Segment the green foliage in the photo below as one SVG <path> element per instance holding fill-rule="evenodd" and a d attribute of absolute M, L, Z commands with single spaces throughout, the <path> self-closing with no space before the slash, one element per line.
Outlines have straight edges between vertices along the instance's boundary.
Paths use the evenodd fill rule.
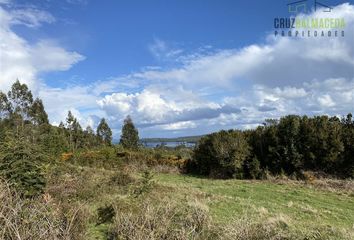
<path fill-rule="evenodd" d="M 15 137 L 9 134 L 6 139 L 0 150 L 0 175 L 9 181 L 10 184 L 25 197 L 31 197 L 42 193 L 45 186 L 45 178 L 41 172 L 40 163 L 43 159 L 43 155 L 41 155 L 37 149 L 25 140 L 23 136 Z"/>
<path fill-rule="evenodd" d="M 38 98 L 36 98 L 31 107 L 29 111 L 29 115 L 31 116 L 33 124 L 36 125 L 50 124 L 49 123 L 48 116 L 46 112 L 45 111 L 44 106 L 42 102 L 43 101 Z"/>
<path fill-rule="evenodd" d="M 73 158 L 74 162 L 77 164 L 84 166 L 98 167 L 102 167 L 106 169 L 118 168 L 121 165 L 122 161 L 117 155 L 118 155 L 117 151 L 118 150 L 113 147 L 103 146 L 105 147 L 94 148 L 90 150 L 80 150 L 74 153 Z"/>
<path fill-rule="evenodd" d="M 246 161 L 244 169 L 247 176 L 248 177 L 252 179 L 260 179 L 262 176 L 262 170 L 260 166 L 260 163 L 256 156 L 255 156 L 250 160 Z"/>
<path fill-rule="evenodd" d="M 133 149 L 137 149 L 139 145 L 139 138 L 138 131 L 135 127 L 133 122 L 130 116 L 127 116 L 124 122 L 122 129 L 122 133 L 120 141 L 120 143 L 124 148 Z"/>
<path fill-rule="evenodd" d="M 105 119 L 103 118 L 102 118 L 97 128 L 97 136 L 102 143 L 106 145 L 111 145 L 112 137 L 112 132 Z"/>
<path fill-rule="evenodd" d="M 274 174 L 280 174 L 282 170 L 289 175 L 298 173 L 303 170 L 320 171 L 339 176 L 350 176 L 350 171 L 347 171 L 352 163 L 353 149 L 354 143 L 353 139 L 354 125 L 349 113 L 347 118 L 341 120 L 336 117 L 318 116 L 311 118 L 305 116 L 301 117 L 292 115 L 281 118 L 279 122 L 274 122 L 247 132 L 249 142 L 252 148 L 252 151 L 260 162 L 261 168 L 267 168 Z"/>
<path fill-rule="evenodd" d="M 234 176 L 242 179 L 243 172 L 242 168 L 245 161 L 249 155 L 249 146 L 243 133 L 240 131 L 229 130 L 231 131 L 222 131 L 202 137 L 194 151 L 194 161 L 195 161 L 198 173 L 205 175 L 212 175 L 218 177 L 229 177 Z"/>
<path fill-rule="evenodd" d="M 151 191 L 154 186 L 153 175 L 150 171 L 146 170 L 148 171 L 144 171 L 139 182 L 134 187 L 132 191 L 132 196 L 136 198 L 137 198 Z"/>
<path fill-rule="evenodd" d="M 106 205 L 108 206 L 100 207 L 97 210 L 97 216 L 98 220 L 97 221 L 97 225 L 105 223 L 109 223 L 112 222 L 115 215 L 115 210 L 112 205 Z"/>

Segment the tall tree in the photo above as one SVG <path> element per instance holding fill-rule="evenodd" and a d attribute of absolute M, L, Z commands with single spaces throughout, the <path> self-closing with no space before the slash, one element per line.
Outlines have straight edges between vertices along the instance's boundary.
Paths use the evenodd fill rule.
<path fill-rule="evenodd" d="M 74 151 L 73 134 L 74 127 L 74 123 L 75 119 L 71 112 L 72 111 L 68 111 L 68 115 L 66 119 L 66 126 L 68 131 L 69 137 L 69 145 L 71 150 Z"/>
<path fill-rule="evenodd" d="M 30 108 L 33 102 L 33 97 L 31 92 L 26 84 L 21 84 L 18 79 L 12 86 L 10 91 L 8 93 L 8 98 L 10 102 L 12 110 L 13 113 L 20 116 L 22 120 L 26 120 L 29 116 L 29 114 Z"/>
<path fill-rule="evenodd" d="M 9 116 L 11 111 L 11 106 L 6 95 L 5 93 L 4 95 L 4 93 L 0 91 L 0 119 L 2 119 Z"/>
<path fill-rule="evenodd" d="M 77 119 L 75 118 L 73 123 L 72 126 L 72 133 L 73 139 L 72 137 L 73 143 L 73 151 L 81 147 L 82 146 L 83 138 L 83 131 L 81 126 Z"/>
<path fill-rule="evenodd" d="M 33 97 L 31 92 L 28 88 L 26 84 L 21 84 L 18 79 L 12 86 L 10 91 L 8 92 L 7 97 L 8 101 L 8 105 L 10 109 L 10 117 L 15 127 L 17 135 L 18 135 L 20 130 L 23 131 L 25 125 L 25 121 L 30 119 L 29 112 L 31 107 L 33 103 Z"/>
<path fill-rule="evenodd" d="M 101 142 L 107 145 L 111 145 L 112 137 L 112 132 L 109 126 L 104 118 L 102 118 L 97 128 L 97 136 Z"/>
<path fill-rule="evenodd" d="M 31 116 L 33 124 L 36 125 L 50 124 L 49 123 L 48 116 L 44 108 L 44 106 L 42 100 L 38 98 L 37 97 L 30 108 L 29 113 L 30 117 Z"/>
<path fill-rule="evenodd" d="M 120 141 L 120 144 L 124 145 L 122 146 L 129 149 L 134 149 L 138 148 L 139 142 L 139 138 L 138 131 L 135 127 L 133 122 L 130 116 L 128 115 L 124 121 L 124 123 L 122 129 L 122 133 Z"/>

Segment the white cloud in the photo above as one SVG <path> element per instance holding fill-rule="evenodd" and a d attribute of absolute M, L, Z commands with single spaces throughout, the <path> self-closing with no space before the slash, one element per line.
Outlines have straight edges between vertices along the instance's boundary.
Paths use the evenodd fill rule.
<path fill-rule="evenodd" d="M 69 69 L 72 65 L 84 59 L 83 56 L 75 52 L 69 52 L 53 41 L 49 40 L 40 40 L 34 44 L 30 43 L 25 39 L 16 34 L 11 28 L 13 24 L 20 24 L 31 27 L 37 27 L 44 23 L 50 23 L 54 21 L 54 17 L 48 13 L 40 10 L 28 9 L 6 10 L 0 6 L 0 86 L 0 90 L 6 90 L 17 79 L 29 85 L 33 89 L 37 89 L 41 83 L 38 77 L 42 72 L 53 71 L 61 71 Z"/>
<path fill-rule="evenodd" d="M 123 109 L 119 104 L 125 104 L 124 114 L 133 113 L 138 121 L 157 119 L 167 121 L 168 125 L 181 122 L 182 114 L 184 122 L 192 122 L 199 126 L 198 122 L 203 119 L 216 126 L 231 126 L 245 128 L 259 124 L 266 118 L 277 117 L 288 114 L 328 114 L 343 115 L 354 110 L 354 43 L 353 39 L 354 15 L 354 6 L 347 4 L 338 5 L 331 13 L 325 13 L 319 12 L 313 13 L 308 17 L 342 17 L 346 20 L 345 37 L 316 37 L 293 38 L 268 36 L 268 41 L 262 45 L 252 45 L 239 49 L 226 49 L 202 54 L 198 53 L 180 57 L 176 61 L 184 59 L 182 66 L 170 69 L 149 69 L 131 74 L 128 78 L 139 79 L 149 82 L 142 92 L 129 95 L 129 101 L 107 102 L 99 104 L 110 116 L 115 116 L 114 112 L 107 109 Z M 168 89 L 181 88 L 185 92 L 194 92 L 196 102 L 191 101 L 183 94 L 184 98 L 177 103 L 172 100 L 176 94 L 164 92 Z M 167 51 L 166 43 L 162 41 L 156 41 L 154 48 L 160 50 Z M 153 86 L 159 86 L 157 95 L 144 96 Z M 140 105 L 135 101 L 139 97 L 144 104 Z M 226 107 L 232 107 L 232 111 L 226 111 Z M 222 97 L 215 97 L 219 92 Z M 241 122 L 240 119 L 248 119 Z"/>
<path fill-rule="evenodd" d="M 347 4 L 343 4 L 332 10 L 331 17 L 344 17 L 346 21 L 346 36 L 334 38 L 275 38 L 270 35 L 264 44 L 252 44 L 239 49 L 228 49 L 214 50 L 210 48 L 198 49 L 194 52 L 187 54 L 182 50 L 158 38 L 148 47 L 151 52 L 157 59 L 170 62 L 175 61 L 175 67 L 167 68 L 161 66 L 144 68 L 140 71 L 126 75 L 99 81 L 83 86 L 68 86 L 61 88 L 50 88 L 38 79 L 39 73 L 51 71 L 64 71 L 85 58 L 78 53 L 67 51 L 54 41 L 42 39 L 33 45 L 11 30 L 12 24 L 22 24 L 29 27 L 39 27 L 43 24 L 55 21 L 50 14 L 31 10 L 25 13 L 6 11 L 0 7 L 0 74 L 0 89 L 6 89 L 17 77 L 38 89 L 38 93 L 43 98 L 52 122 L 58 122 L 65 119 L 68 110 L 72 110 L 83 124 L 93 125 L 97 122 L 98 116 L 106 116 L 114 129 L 119 129 L 124 116 L 130 114 L 138 126 L 146 132 L 178 132 L 184 135 L 198 134 L 217 130 L 221 128 L 232 128 L 237 127 L 245 129 L 259 125 L 266 118 L 276 118 L 288 114 L 324 114 L 341 115 L 354 111 L 354 43 L 353 39 L 354 15 L 354 6 Z M 329 13 L 312 13 L 313 17 Z"/>
<path fill-rule="evenodd" d="M 170 124 L 162 125 L 161 126 L 162 129 L 165 130 L 177 130 L 188 129 L 195 128 L 197 126 L 195 122 L 189 121 L 185 121 L 183 122 L 178 122 Z"/>
<path fill-rule="evenodd" d="M 156 58 L 160 60 L 168 60 L 173 58 L 174 59 L 178 56 L 184 51 L 181 49 L 174 48 L 172 47 L 164 41 L 158 38 L 154 38 L 154 42 L 148 46 L 148 48 L 152 55 Z"/>
<path fill-rule="evenodd" d="M 33 28 L 39 27 L 44 23 L 51 23 L 55 22 L 55 19 L 50 13 L 33 8 L 29 8 L 25 9 L 18 9 L 11 11 L 10 15 L 11 17 L 10 24 L 15 24 L 24 25 L 28 27 L 35 27 Z"/>
<path fill-rule="evenodd" d="M 324 107 L 333 107 L 335 104 L 330 95 L 329 94 L 325 94 L 325 95 L 318 97 L 317 99 L 320 105 Z"/>

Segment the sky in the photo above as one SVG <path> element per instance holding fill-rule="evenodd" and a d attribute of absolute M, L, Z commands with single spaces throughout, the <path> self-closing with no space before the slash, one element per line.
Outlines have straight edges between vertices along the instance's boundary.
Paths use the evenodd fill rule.
<path fill-rule="evenodd" d="M 308 0 L 307 12 L 290 13 L 287 4 L 293 2 L 289 0 L 254 1 L 244 0 L 148 0 L 144 1 L 130 0 L 26 0 L 0 0 L 0 91 L 8 91 L 13 82 L 18 79 L 30 87 L 34 95 L 40 97 L 43 101 L 51 123 L 56 126 L 65 119 L 69 110 L 77 117 L 83 127 L 96 127 L 101 118 L 106 118 L 113 131 L 115 139 L 119 139 L 121 126 L 124 118 L 129 114 L 138 128 L 141 137 L 173 137 L 205 134 L 222 129 L 250 129 L 262 124 L 266 118 L 278 118 L 289 114 L 310 115 L 333 115 L 342 116 L 354 111 L 354 1 L 324 0 L 320 2 L 334 8 L 330 12 L 314 11 L 312 0 Z M 288 37 L 274 36 L 274 18 L 285 18 L 290 17 L 327 18 L 341 18 L 345 20 L 345 37 Z"/>

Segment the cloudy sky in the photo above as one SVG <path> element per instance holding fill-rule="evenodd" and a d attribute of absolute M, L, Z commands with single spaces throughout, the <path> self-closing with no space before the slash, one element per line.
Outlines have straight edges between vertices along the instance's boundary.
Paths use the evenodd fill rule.
<path fill-rule="evenodd" d="M 100 118 L 105 117 L 113 129 L 115 138 L 119 138 L 122 121 L 126 115 L 130 114 L 139 129 L 141 137 L 167 137 L 203 134 L 222 129 L 238 128 L 245 129 L 257 126 L 267 118 L 276 118 L 289 114 L 314 115 L 325 114 L 341 116 L 354 111 L 354 1 L 322 0 L 335 8 L 331 12 L 311 11 L 301 16 L 323 18 L 345 18 L 345 37 L 274 37 L 274 17 L 290 17 L 286 0 L 258 1 L 242 0 L 238 1 L 174 0 L 122 1 L 58 0 L 28 1 L 0 0 L 0 90 L 7 91 L 16 78 L 29 85 L 35 95 L 43 99 L 52 124 L 56 124 L 65 119 L 68 110 L 72 111 L 84 127 L 88 125 L 95 127 Z"/>

